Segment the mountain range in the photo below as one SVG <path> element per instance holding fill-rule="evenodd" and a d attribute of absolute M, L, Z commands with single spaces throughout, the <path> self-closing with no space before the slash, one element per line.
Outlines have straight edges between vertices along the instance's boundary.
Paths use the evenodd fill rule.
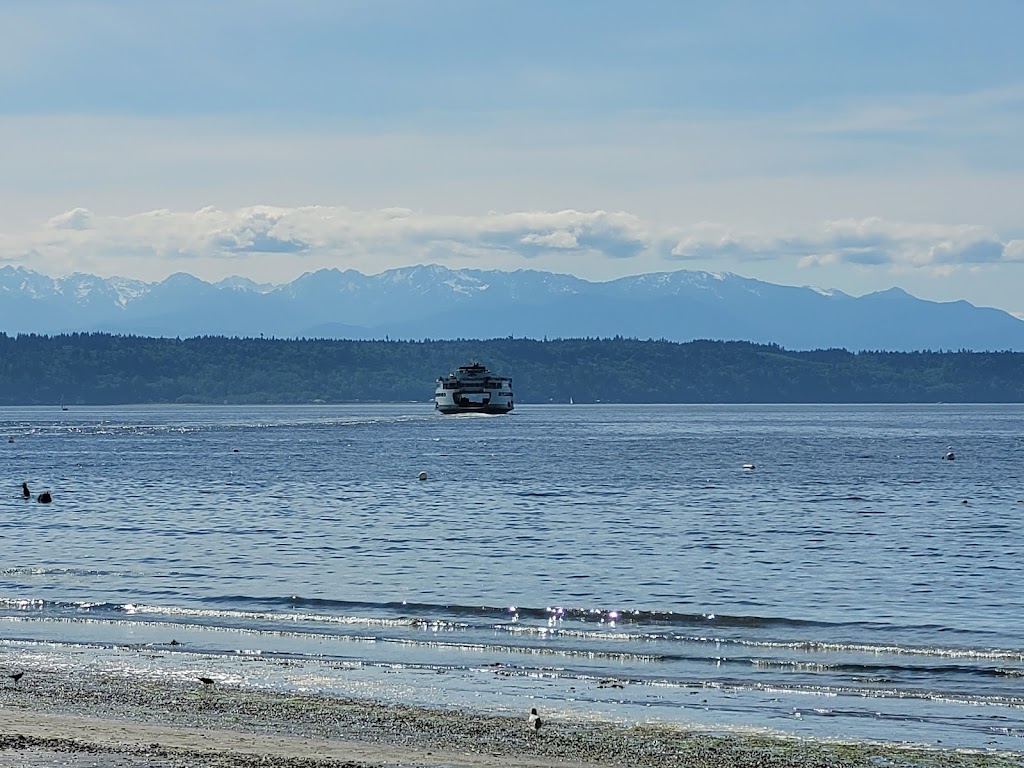
<path fill-rule="evenodd" d="M 485 271 L 426 265 L 389 270 L 376 275 L 330 269 L 307 273 L 285 285 L 262 284 L 237 276 L 212 284 L 182 272 L 155 283 L 82 274 L 53 278 L 19 267 L 0 267 L 0 332 L 50 334 L 90 331 L 160 337 L 216 336 L 375 339 L 481 339 L 513 336 L 535 338 L 622 337 L 679 341 L 714 339 L 775 343 L 790 349 L 845 348 L 851 350 L 1024 350 L 1024 322 L 1002 310 L 977 307 L 965 301 L 939 303 L 919 299 L 898 288 L 857 297 L 839 291 L 778 285 L 730 274 L 680 270 L 594 282 L 568 275 L 529 270 Z"/>

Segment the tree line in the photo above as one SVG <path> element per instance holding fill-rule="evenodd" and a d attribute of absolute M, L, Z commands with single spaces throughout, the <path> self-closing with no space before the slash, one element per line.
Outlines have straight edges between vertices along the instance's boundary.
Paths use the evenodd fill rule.
<path fill-rule="evenodd" d="M 841 349 L 793 351 L 774 345 L 717 341 L 674 342 L 620 338 L 539 340 L 516 338 L 481 340 L 374 341 L 205 337 L 174 339 L 88 333 L 57 335 L 0 335 L 0 404 L 4 405 L 169 403 L 272 404 L 432 401 L 435 378 L 477 359 L 497 374 L 513 377 L 516 403 L 574 402 L 579 403 L 829 403 L 972 402 L 1024 402 L 1024 352 L 851 352 Z"/>

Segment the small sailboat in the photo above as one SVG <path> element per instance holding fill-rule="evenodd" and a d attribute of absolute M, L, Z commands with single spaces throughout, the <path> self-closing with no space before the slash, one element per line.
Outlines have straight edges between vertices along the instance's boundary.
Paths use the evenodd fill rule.
<path fill-rule="evenodd" d="M 61 396 L 60 405 L 62 411 L 68 411 L 68 407 L 65 405 L 63 396 Z"/>

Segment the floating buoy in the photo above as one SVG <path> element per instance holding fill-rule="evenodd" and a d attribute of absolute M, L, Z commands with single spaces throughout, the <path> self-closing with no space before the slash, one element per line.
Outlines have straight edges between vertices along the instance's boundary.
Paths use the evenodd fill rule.
<path fill-rule="evenodd" d="M 418 475 L 418 480 L 423 481 L 427 480 L 428 476 L 427 472 L 423 471 L 421 471 Z"/>

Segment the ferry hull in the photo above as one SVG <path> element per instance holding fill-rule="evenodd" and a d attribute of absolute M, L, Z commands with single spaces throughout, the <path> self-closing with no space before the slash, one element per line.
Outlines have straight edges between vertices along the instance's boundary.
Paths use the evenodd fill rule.
<path fill-rule="evenodd" d="M 441 414 L 449 415 L 463 413 L 506 414 L 513 410 L 512 404 L 504 405 L 445 405 L 437 404 L 436 408 Z"/>

